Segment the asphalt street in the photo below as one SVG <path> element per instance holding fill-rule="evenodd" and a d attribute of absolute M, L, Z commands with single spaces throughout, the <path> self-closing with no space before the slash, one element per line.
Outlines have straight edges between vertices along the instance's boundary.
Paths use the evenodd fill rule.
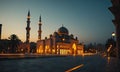
<path fill-rule="evenodd" d="M 27 59 L 14 59 L 10 60 L 4 59 L 6 60 L 0 60 L 0 72 L 120 72 L 120 68 L 119 70 L 120 64 L 120 60 L 116 59 L 117 58 L 103 57 L 99 55 L 92 55 L 90 56 L 71 56 L 61 57 L 43 58 Z"/>

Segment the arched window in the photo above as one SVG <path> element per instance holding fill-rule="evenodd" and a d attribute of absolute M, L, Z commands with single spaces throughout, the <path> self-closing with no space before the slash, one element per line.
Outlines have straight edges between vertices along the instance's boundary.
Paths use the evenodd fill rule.
<path fill-rule="evenodd" d="M 72 46 L 73 49 L 76 50 L 76 45 L 75 42 Z"/>
<path fill-rule="evenodd" d="M 76 53 L 77 48 L 75 43 L 74 42 L 72 46 L 73 50 L 73 54 L 77 54 Z"/>

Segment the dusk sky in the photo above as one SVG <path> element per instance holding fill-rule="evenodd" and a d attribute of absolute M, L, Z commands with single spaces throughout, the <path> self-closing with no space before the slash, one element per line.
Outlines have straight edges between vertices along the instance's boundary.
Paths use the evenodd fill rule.
<path fill-rule="evenodd" d="M 42 20 L 42 39 L 46 38 L 44 37 L 49 37 L 49 35 L 54 33 L 56 31 L 62 26 L 62 24 L 69 30 L 69 34 L 73 34 L 75 38 L 77 36 L 80 42 L 89 43 L 95 43 L 93 42 L 100 43 L 105 43 L 107 39 L 111 37 L 111 33 L 116 30 L 115 29 L 114 26 L 112 22 L 112 18 L 113 20 L 114 18 L 112 14 L 108 9 L 108 7 L 112 6 L 110 0 L 0 0 L 0 24 L 2 24 L 2 39 L 7 39 L 11 34 L 15 34 L 23 41 L 27 40 L 26 39 L 26 29 L 25 29 L 27 25 L 26 21 L 28 10 L 30 10 L 31 16 L 31 21 L 30 28 L 31 26 L 30 37 L 30 41 L 34 41 L 36 42 L 38 38 L 38 25 L 39 17 L 41 14 Z"/>

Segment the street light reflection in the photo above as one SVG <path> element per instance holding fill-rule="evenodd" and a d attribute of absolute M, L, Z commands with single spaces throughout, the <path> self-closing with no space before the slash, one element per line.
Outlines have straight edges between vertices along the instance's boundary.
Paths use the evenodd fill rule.
<path fill-rule="evenodd" d="M 70 70 L 64 71 L 66 72 L 70 72 L 74 70 L 75 70 L 84 66 L 84 64 L 80 64 L 80 65 L 74 67 L 69 69 Z"/>
<path fill-rule="evenodd" d="M 108 55 L 107 60 L 108 65 L 110 62 L 110 57 Z"/>

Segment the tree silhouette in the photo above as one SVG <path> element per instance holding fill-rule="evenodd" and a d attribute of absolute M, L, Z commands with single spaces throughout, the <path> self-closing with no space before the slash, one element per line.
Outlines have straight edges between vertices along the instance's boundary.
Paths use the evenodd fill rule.
<path fill-rule="evenodd" d="M 36 51 L 36 43 L 35 42 L 31 42 L 30 45 L 30 51 L 31 53 L 35 53 Z"/>
<path fill-rule="evenodd" d="M 9 36 L 11 37 L 8 37 L 10 41 L 10 51 L 11 53 L 15 53 L 19 51 L 16 50 L 18 49 L 18 45 L 19 45 L 21 41 L 18 37 L 17 35 L 13 34 L 11 35 Z"/>

